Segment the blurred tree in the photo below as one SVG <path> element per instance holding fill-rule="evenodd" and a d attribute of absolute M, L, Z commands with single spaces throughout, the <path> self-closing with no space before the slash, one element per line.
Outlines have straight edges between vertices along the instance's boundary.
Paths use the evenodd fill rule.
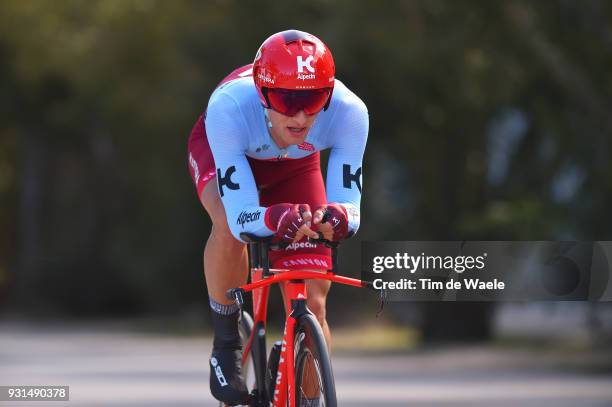
<path fill-rule="evenodd" d="M 186 137 L 217 82 L 233 68 L 251 61 L 259 44 L 271 33 L 288 28 L 304 29 L 324 38 L 334 53 L 339 77 L 367 103 L 371 115 L 370 140 L 366 154 L 363 225 L 359 236 L 368 240 L 475 239 L 608 239 L 611 220 L 612 176 L 610 157 L 612 75 L 609 68 L 612 43 L 610 3 L 602 1 L 475 1 L 423 0 L 376 3 L 333 2 L 324 0 L 283 2 L 113 0 L 48 2 L 7 0 L 0 5 L 0 224 L 0 292 L 11 293 L 13 309 L 77 314 L 169 312 L 205 309 L 205 291 L 201 274 L 201 251 L 210 226 L 196 198 L 186 170 Z M 426 331 L 434 319 L 446 325 L 463 312 L 462 304 L 444 304 L 424 309 Z M 474 307 L 464 337 L 487 336 L 490 308 Z M 345 271 L 358 268 L 357 241 L 346 244 Z M 432 328 L 432 337 L 446 335 Z"/>

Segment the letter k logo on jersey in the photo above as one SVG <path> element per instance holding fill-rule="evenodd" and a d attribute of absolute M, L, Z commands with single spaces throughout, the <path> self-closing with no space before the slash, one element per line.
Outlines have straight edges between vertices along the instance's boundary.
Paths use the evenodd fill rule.
<path fill-rule="evenodd" d="M 351 166 L 348 164 L 343 164 L 343 186 L 348 189 L 352 189 L 352 183 L 356 183 L 355 184 L 361 194 L 361 178 L 362 168 L 360 167 L 356 170 L 354 174 L 351 171 Z"/>
<path fill-rule="evenodd" d="M 297 63 L 298 73 L 303 73 L 304 71 L 304 66 L 309 72 L 314 73 L 315 71 L 314 67 L 312 67 L 313 57 L 312 55 L 308 56 L 304 61 L 301 55 L 297 55 Z"/>
<path fill-rule="evenodd" d="M 224 195 L 223 186 L 231 190 L 238 190 L 240 187 L 239 183 L 234 183 L 231 179 L 232 174 L 236 172 L 236 166 L 231 166 L 225 171 L 225 175 L 222 176 L 220 168 L 217 168 L 218 189 L 221 197 L 225 196 Z"/>

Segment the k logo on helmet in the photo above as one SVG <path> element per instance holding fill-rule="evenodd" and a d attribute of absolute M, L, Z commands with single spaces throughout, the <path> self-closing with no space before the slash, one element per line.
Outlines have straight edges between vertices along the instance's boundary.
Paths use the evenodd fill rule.
<path fill-rule="evenodd" d="M 304 71 L 304 66 L 309 72 L 314 73 L 315 71 L 314 67 L 311 65 L 313 61 L 314 57 L 311 55 L 306 58 L 306 60 L 303 60 L 302 56 L 298 54 L 297 59 L 297 63 L 298 73 L 303 73 Z"/>

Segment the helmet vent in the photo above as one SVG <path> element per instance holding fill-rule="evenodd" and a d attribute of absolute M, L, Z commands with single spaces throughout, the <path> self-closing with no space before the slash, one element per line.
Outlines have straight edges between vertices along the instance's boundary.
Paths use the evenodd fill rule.
<path fill-rule="evenodd" d="M 309 42 L 311 42 L 310 38 L 308 34 L 302 31 L 296 30 L 287 30 L 282 33 L 283 38 L 285 42 L 285 44 L 289 44 L 289 43 L 301 40 L 309 40 Z"/>

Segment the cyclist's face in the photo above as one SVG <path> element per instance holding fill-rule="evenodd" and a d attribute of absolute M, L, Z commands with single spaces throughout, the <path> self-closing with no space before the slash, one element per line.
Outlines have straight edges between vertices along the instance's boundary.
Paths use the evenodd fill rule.
<path fill-rule="evenodd" d="M 279 147 L 284 148 L 290 145 L 295 145 L 303 143 L 318 114 L 308 115 L 303 111 L 298 112 L 295 116 L 286 116 L 269 108 L 268 113 L 269 120 L 272 124 L 272 128 L 270 130 L 272 136 Z"/>

